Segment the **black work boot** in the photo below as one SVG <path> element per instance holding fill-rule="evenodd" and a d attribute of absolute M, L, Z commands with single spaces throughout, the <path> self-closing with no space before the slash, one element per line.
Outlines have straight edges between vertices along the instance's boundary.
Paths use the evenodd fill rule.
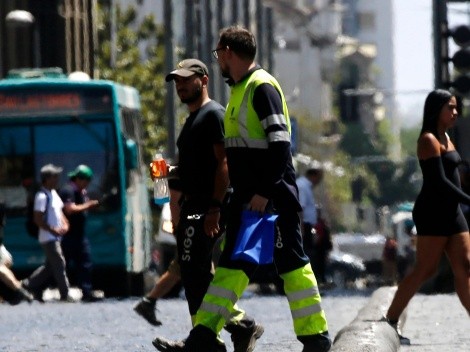
<path fill-rule="evenodd" d="M 186 340 L 185 345 L 183 351 L 188 352 L 217 352 L 219 344 L 218 344 L 216 335 L 213 331 L 206 327 L 202 325 L 198 325 L 191 330 L 190 334 Z"/>
<path fill-rule="evenodd" d="M 179 341 L 175 341 L 166 339 L 162 337 L 156 337 L 152 342 L 152 343 L 157 350 L 162 351 L 169 352 L 173 352 L 184 351 L 185 344 L 185 340 Z"/>
<path fill-rule="evenodd" d="M 155 312 L 156 306 L 156 300 L 152 300 L 145 297 L 134 307 L 134 311 L 148 321 L 151 325 L 158 326 L 162 324 L 161 321 L 157 320 Z"/>
<path fill-rule="evenodd" d="M 231 335 L 234 347 L 234 352 L 251 352 L 254 350 L 257 340 L 261 337 L 264 332 L 263 326 L 255 323 L 255 321 L 251 319 L 244 319 L 237 324 L 228 324 L 224 327 Z"/>
<path fill-rule="evenodd" d="M 176 341 L 169 340 L 161 337 L 156 337 L 152 342 L 152 343 L 156 348 L 157 350 L 167 352 L 175 352 L 184 351 L 185 345 L 186 340 Z M 218 341 L 217 352 L 227 352 L 226 346 L 220 341 Z"/>
<path fill-rule="evenodd" d="M 301 341 L 304 345 L 302 352 L 326 352 L 330 350 L 332 343 L 327 330 L 325 332 L 318 334 L 306 336 L 298 336 L 299 341 Z"/>

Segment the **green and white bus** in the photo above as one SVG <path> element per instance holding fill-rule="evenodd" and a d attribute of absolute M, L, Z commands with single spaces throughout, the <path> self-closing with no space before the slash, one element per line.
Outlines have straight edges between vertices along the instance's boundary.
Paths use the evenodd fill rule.
<path fill-rule="evenodd" d="M 106 296 L 123 296 L 131 294 L 140 294 L 143 290 L 144 275 L 150 262 L 151 220 L 149 196 L 147 186 L 147 167 L 141 158 L 142 128 L 139 96 L 136 89 L 113 82 L 101 80 L 75 80 L 67 77 L 58 69 L 12 70 L 7 77 L 0 81 L 0 201 L 5 202 L 7 218 L 4 234 L 4 244 L 14 257 L 13 269 L 20 277 L 28 274 L 44 262 L 44 256 L 36 239 L 27 234 L 25 224 L 28 199 L 40 182 L 39 169 L 49 162 L 64 168 L 60 184 L 67 182 L 67 173 L 80 164 L 86 164 L 94 170 L 94 177 L 88 189 L 90 198 L 100 200 L 100 206 L 90 211 L 87 220 L 86 233 L 90 241 L 94 268 L 94 288 L 104 290 Z"/>

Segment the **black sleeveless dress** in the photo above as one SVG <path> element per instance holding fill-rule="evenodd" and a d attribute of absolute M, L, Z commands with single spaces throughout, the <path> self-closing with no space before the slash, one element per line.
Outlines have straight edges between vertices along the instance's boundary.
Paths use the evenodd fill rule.
<path fill-rule="evenodd" d="M 444 153 L 439 157 L 434 157 L 424 160 L 419 160 L 423 176 L 423 183 L 422 188 L 416 200 L 413 211 L 413 219 L 415 223 L 418 235 L 437 236 L 448 236 L 459 233 L 469 231 L 468 225 L 460 207 L 460 203 L 470 204 L 470 197 L 461 190 L 460 179 L 458 169 L 461 158 L 456 150 Z"/>

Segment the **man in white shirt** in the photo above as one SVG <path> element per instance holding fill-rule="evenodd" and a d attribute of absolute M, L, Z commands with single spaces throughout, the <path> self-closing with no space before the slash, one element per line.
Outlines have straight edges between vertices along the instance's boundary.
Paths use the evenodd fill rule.
<path fill-rule="evenodd" d="M 311 165 L 306 171 L 304 175 L 297 178 L 296 183 L 299 190 L 299 201 L 302 207 L 302 223 L 304 249 L 307 255 L 312 259 L 313 253 L 314 240 L 312 231 L 317 222 L 317 213 L 313 189 L 316 185 L 320 183 L 323 177 L 323 171 L 320 165 Z"/>
<path fill-rule="evenodd" d="M 62 252 L 61 245 L 62 236 L 69 230 L 69 224 L 62 210 L 64 205 L 56 190 L 62 169 L 52 164 L 47 164 L 41 168 L 41 176 L 42 186 L 40 190 L 36 193 L 34 203 L 34 221 L 39 228 L 39 242 L 44 251 L 46 258 L 46 263 L 34 271 L 32 275 L 27 279 L 23 280 L 23 287 L 34 293 L 36 298 L 41 299 L 44 286 L 48 284 L 52 278 L 56 281 L 60 294 L 60 300 L 68 302 L 73 301 L 69 294 L 69 282 L 66 273 L 66 263 Z"/>

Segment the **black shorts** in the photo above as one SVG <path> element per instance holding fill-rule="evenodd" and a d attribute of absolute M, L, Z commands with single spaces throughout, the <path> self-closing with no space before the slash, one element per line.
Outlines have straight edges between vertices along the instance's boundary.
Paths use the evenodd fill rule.
<path fill-rule="evenodd" d="M 468 225 L 459 204 L 455 206 L 444 207 L 441 205 L 440 207 L 436 206 L 422 204 L 417 202 L 413 210 L 413 220 L 416 226 L 417 234 L 418 236 L 422 235 L 427 236 L 449 236 L 460 233 L 469 231 Z"/>

